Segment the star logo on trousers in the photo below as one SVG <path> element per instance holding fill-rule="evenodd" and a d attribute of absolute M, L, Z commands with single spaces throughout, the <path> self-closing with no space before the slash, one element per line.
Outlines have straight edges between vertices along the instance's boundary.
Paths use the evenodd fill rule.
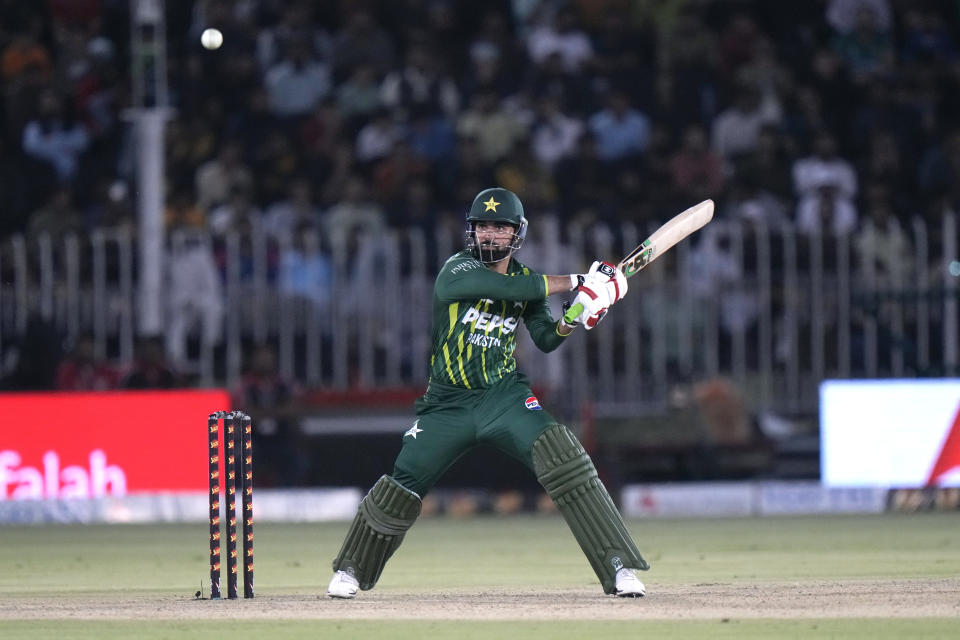
<path fill-rule="evenodd" d="M 415 439 L 417 438 L 417 434 L 424 431 L 418 427 L 419 420 L 417 420 L 409 430 L 404 433 L 404 437 L 411 436 Z"/>

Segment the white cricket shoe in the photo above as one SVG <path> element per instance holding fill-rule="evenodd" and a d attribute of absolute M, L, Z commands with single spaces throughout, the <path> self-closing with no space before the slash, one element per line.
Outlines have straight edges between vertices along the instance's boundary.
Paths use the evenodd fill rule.
<path fill-rule="evenodd" d="M 643 597 L 645 594 L 645 585 L 638 579 L 634 570 L 627 568 L 621 568 L 616 575 L 616 595 L 620 597 Z"/>
<path fill-rule="evenodd" d="M 339 570 L 335 573 L 328 586 L 328 596 L 332 598 L 347 599 L 355 598 L 359 584 L 351 569 L 346 570 Z"/>

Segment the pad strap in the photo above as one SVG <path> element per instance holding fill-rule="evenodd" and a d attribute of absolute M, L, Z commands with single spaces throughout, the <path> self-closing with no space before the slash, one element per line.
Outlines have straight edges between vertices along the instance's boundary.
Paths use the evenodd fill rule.
<path fill-rule="evenodd" d="M 419 496 L 405 488 L 388 475 L 383 475 L 362 500 L 340 551 L 333 562 L 333 571 L 352 569 L 362 590 L 370 590 L 377 582 L 387 561 L 400 545 L 407 531 L 419 516 L 421 505 Z"/>
<path fill-rule="evenodd" d="M 618 570 L 624 567 L 643 570 L 649 569 L 648 563 L 643 559 L 610 495 L 600 480 L 591 459 L 572 432 L 562 425 L 555 425 L 546 429 L 534 443 L 532 454 L 534 469 L 538 479 L 557 506 L 608 594 L 616 592 L 615 577 Z"/>

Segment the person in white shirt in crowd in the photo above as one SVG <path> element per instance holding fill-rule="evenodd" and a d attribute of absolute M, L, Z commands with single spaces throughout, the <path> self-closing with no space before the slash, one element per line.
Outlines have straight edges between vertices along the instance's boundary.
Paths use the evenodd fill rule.
<path fill-rule="evenodd" d="M 550 96 L 545 96 L 539 101 L 538 110 L 538 115 L 533 128 L 531 143 L 534 154 L 538 161 L 544 165 L 552 168 L 561 160 L 573 156 L 577 149 L 578 142 L 585 129 L 584 123 L 580 120 L 565 113 L 557 99 Z"/>
<path fill-rule="evenodd" d="M 401 137 L 403 133 L 402 129 L 394 119 L 389 109 L 384 108 L 376 111 L 368 123 L 362 127 L 356 135 L 355 150 L 355 157 L 358 162 L 365 163 L 372 163 L 389 155 L 397 142 Z"/>
<path fill-rule="evenodd" d="M 735 95 L 734 104 L 719 113 L 713 122 L 711 132 L 711 148 L 729 161 L 752 151 L 755 147 L 761 131 L 765 125 L 775 124 L 780 116 L 775 103 L 765 102 L 760 91 L 750 83 L 740 83 Z"/>
<path fill-rule="evenodd" d="M 587 66 L 594 56 L 593 46 L 587 33 L 581 29 L 576 15 L 571 7 L 561 7 L 552 18 L 548 15 L 549 3 L 544 3 L 540 6 L 546 9 L 538 17 L 539 23 L 532 27 L 527 38 L 527 45 L 530 58 L 535 64 L 539 64 L 552 54 L 558 53 L 563 61 L 564 68 L 570 73 L 579 73 Z"/>
<path fill-rule="evenodd" d="M 316 57 L 309 42 L 299 38 L 290 41 L 288 54 L 266 72 L 264 80 L 271 112 L 280 118 L 304 116 L 312 112 L 331 91 L 332 87 L 329 65 Z"/>

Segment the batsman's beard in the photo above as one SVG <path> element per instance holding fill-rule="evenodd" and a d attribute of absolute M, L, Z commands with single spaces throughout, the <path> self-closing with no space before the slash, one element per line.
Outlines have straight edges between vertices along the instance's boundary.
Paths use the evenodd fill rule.
<path fill-rule="evenodd" d="M 509 257 L 512 251 L 512 247 L 508 246 L 504 247 L 498 247 L 491 243 L 485 243 L 476 247 L 477 257 L 483 264 L 491 264 L 499 262 Z"/>

